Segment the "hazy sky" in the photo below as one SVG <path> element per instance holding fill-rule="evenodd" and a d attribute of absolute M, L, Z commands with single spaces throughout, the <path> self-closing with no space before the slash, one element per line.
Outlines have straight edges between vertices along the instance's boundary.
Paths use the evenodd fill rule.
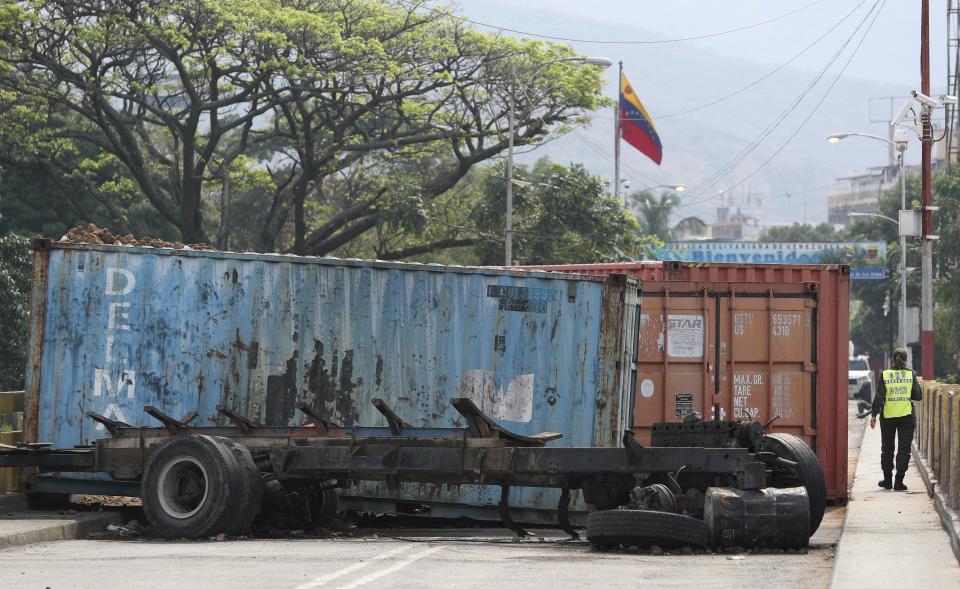
<path fill-rule="evenodd" d="M 880 14 L 842 77 L 848 81 L 846 92 L 837 91 L 776 161 L 803 168 L 802 158 L 829 153 L 834 178 L 886 163 L 886 151 L 870 142 L 851 141 L 824 151 L 824 136 L 839 129 L 886 134 L 886 124 L 871 118 L 889 120 L 889 102 L 875 100 L 878 96 L 895 94 L 897 107 L 912 89 L 920 88 L 919 61 L 920 0 L 521 0 L 456 0 L 461 15 L 501 27 L 554 36 L 609 41 L 605 43 L 569 42 L 578 53 L 624 61 L 624 69 L 632 81 L 643 80 L 644 100 L 656 119 L 660 110 L 677 110 L 670 102 L 697 104 L 740 87 L 758 74 L 782 65 L 823 35 L 827 37 L 807 50 L 775 78 L 699 114 L 712 116 L 712 134 L 701 141 L 672 142 L 671 164 L 655 169 L 641 159 L 633 164 L 661 179 L 679 177 L 691 184 L 711 170 L 697 171 L 710 142 L 726 133 L 738 135 L 731 143 L 733 151 L 755 133 L 744 128 L 749 121 L 730 115 L 736 108 L 758 114 L 756 119 L 766 125 L 773 107 L 778 111 L 800 90 L 792 85 L 804 83 L 829 62 L 871 7 L 881 6 Z M 946 86 L 946 0 L 930 0 L 932 95 L 944 93 Z M 608 42 L 660 40 L 707 35 L 744 27 L 742 31 L 689 41 L 643 45 Z M 811 195 L 811 215 L 820 220 L 826 218 L 825 191 Z M 616 94 L 616 73 L 614 68 L 607 72 L 607 96 Z M 769 156 L 781 139 L 773 136 L 756 153 Z M 714 85 L 708 85 L 695 71 L 725 72 L 724 77 L 710 76 Z M 907 155 L 907 162 L 919 160 L 919 145 L 913 141 Z M 680 137 L 680 129 L 670 129 L 669 121 L 659 125 L 663 134 Z M 777 188 L 782 191 L 802 190 L 804 185 L 791 185 Z M 843 51 L 843 64 L 857 40 Z M 684 156 L 690 156 L 692 165 L 678 165 Z M 831 67 L 828 79 L 839 73 L 839 66 Z M 808 99 L 800 111 L 807 112 L 813 99 Z M 731 176 L 744 176 L 750 165 Z M 594 166 L 596 173 L 607 173 L 599 164 Z M 668 86 L 674 94 L 660 96 Z M 783 127 L 795 128 L 796 120 Z M 668 61 L 676 67 L 660 67 Z M 781 16 L 771 23 L 757 24 Z M 855 91 L 861 81 L 862 93 Z"/>
<path fill-rule="evenodd" d="M 551 11 L 565 13 L 561 19 L 554 18 L 533 33 L 577 37 L 582 19 L 632 24 L 668 38 L 696 36 L 734 29 L 767 20 L 807 6 L 804 10 L 771 23 L 735 33 L 685 43 L 723 55 L 773 63 L 785 61 L 857 5 L 871 6 L 875 0 L 642 0 L 524 0 L 525 7 L 540 6 Z M 848 76 L 915 86 L 919 84 L 919 42 L 920 0 L 880 0 L 885 3 L 874 27 L 847 72 Z M 934 86 L 945 77 L 946 42 L 945 38 L 946 0 L 931 0 L 931 61 Z M 802 69 L 814 69 L 822 64 L 826 52 L 813 50 L 793 64 Z M 483 0 L 458 0 L 465 17 L 482 11 Z M 618 45 L 593 45 L 577 44 L 578 49 L 594 48 L 594 53 L 616 57 Z M 511 25 L 509 14 L 505 14 L 494 24 L 506 27 Z"/>

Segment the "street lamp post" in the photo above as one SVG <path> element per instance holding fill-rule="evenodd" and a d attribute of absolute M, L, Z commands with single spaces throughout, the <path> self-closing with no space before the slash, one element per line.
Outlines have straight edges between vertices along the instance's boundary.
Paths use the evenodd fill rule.
<path fill-rule="evenodd" d="M 513 266 L 512 246 L 513 242 L 513 216 L 514 148 L 516 97 L 516 93 L 518 82 L 515 66 L 511 66 L 511 79 L 509 97 L 508 126 L 508 154 L 506 167 L 507 183 L 506 187 L 507 195 L 505 238 L 505 266 Z M 611 66 L 613 62 L 609 58 L 599 57 L 571 57 L 550 60 L 537 66 L 530 75 L 528 79 L 532 79 L 546 66 L 554 63 L 565 62 L 580 62 L 605 68 Z"/>
<path fill-rule="evenodd" d="M 645 187 L 641 190 L 646 191 L 654 190 L 660 188 L 670 188 L 676 192 L 681 193 L 685 191 L 686 189 L 685 185 L 681 184 L 660 184 L 662 185 L 657 185 Z"/>
<path fill-rule="evenodd" d="M 906 349 L 907 345 L 906 338 L 907 282 L 906 249 L 906 236 L 899 226 L 899 222 L 883 215 L 864 213 L 850 213 L 849 216 L 862 216 L 879 217 L 895 223 L 898 227 L 900 250 L 900 259 L 899 268 L 901 287 L 900 303 L 898 307 L 898 346 Z M 900 182 L 901 203 L 900 210 L 906 210 L 906 195 L 904 165 L 904 153 L 907 147 L 906 132 L 898 129 L 894 132 L 894 141 L 876 135 L 857 133 L 844 133 L 834 134 L 828 137 L 828 142 L 836 143 L 849 136 L 863 137 L 883 142 L 894 147 L 898 153 L 898 175 Z"/>

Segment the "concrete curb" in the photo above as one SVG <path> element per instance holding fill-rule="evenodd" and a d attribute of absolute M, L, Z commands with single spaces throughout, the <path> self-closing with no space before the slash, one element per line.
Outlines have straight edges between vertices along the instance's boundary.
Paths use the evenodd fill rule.
<path fill-rule="evenodd" d="M 9 493 L 7 494 L 0 494 L 0 515 L 12 512 L 26 511 L 28 508 L 28 503 L 25 495 L 21 493 Z"/>
<path fill-rule="evenodd" d="M 940 518 L 941 524 L 948 535 L 953 553 L 960 563 L 960 515 L 948 506 L 947 498 L 938 490 L 938 483 L 927 462 L 921 455 L 916 444 L 912 444 L 912 451 L 913 457 L 926 487 L 928 495 L 933 499 L 934 506 Z"/>
<path fill-rule="evenodd" d="M 121 524 L 122 519 L 119 513 L 109 512 L 98 512 L 96 513 L 80 513 L 75 516 L 61 516 L 48 513 L 36 514 L 27 513 L 15 518 L 0 518 L 0 525 L 5 521 L 35 521 L 39 524 L 29 529 L 17 530 L 6 533 L 0 533 L 0 550 L 37 543 L 83 538 L 86 534 L 102 531 L 108 523 Z M 45 519 L 49 519 L 49 523 L 45 526 L 41 522 Z"/>

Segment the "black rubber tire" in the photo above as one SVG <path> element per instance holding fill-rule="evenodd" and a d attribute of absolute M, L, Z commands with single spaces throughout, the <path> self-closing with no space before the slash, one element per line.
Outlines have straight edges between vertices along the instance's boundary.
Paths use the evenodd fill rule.
<path fill-rule="evenodd" d="M 143 510 L 148 521 L 162 536 L 169 538 L 200 538 L 226 533 L 239 510 L 243 475 L 235 456 L 227 446 L 213 437 L 204 435 L 179 435 L 170 438 L 149 457 L 142 483 Z M 173 468 L 182 470 L 190 469 L 190 475 L 196 480 L 196 472 L 202 470 L 201 480 L 205 485 L 205 491 L 194 509 L 180 504 L 170 505 L 174 500 L 171 487 L 162 488 L 164 483 L 172 484 L 178 480 Z M 177 516 L 170 514 L 178 509 L 181 515 Z"/>
<path fill-rule="evenodd" d="M 801 486 L 805 487 L 808 495 L 810 510 L 810 531 L 811 537 L 818 528 L 823 518 L 826 505 L 826 487 L 823 472 L 817 456 L 809 446 L 799 437 L 784 433 L 774 433 L 763 437 L 760 443 L 760 450 L 772 452 L 778 456 L 797 463 L 796 471 L 792 476 L 775 475 L 768 485 L 777 488 L 783 488 Z"/>
<path fill-rule="evenodd" d="M 325 528 L 337 518 L 339 514 L 339 498 L 336 489 L 330 488 L 316 493 L 312 507 L 312 519 L 310 523 L 313 528 Z"/>
<path fill-rule="evenodd" d="M 656 545 L 662 548 L 689 547 L 704 547 L 707 543 L 707 525 L 701 520 L 683 515 L 665 512 L 636 510 L 605 510 L 588 513 L 586 525 L 586 534 L 588 541 L 595 545 L 607 547 L 624 546 L 636 546 L 643 547 Z"/>
<path fill-rule="evenodd" d="M 248 448 L 242 444 L 226 437 L 217 437 L 216 439 L 225 445 L 233 454 L 240 468 L 241 480 L 238 508 L 235 516 L 224 532 L 231 535 L 244 535 L 250 531 L 251 523 L 260 511 L 263 492 L 263 481 L 259 470 Z"/>

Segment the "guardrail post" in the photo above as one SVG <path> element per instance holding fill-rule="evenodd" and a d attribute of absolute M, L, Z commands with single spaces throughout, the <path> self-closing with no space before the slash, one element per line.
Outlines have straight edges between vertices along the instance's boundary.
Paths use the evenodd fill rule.
<path fill-rule="evenodd" d="M 22 412 L 24 408 L 24 391 L 18 391 L 14 392 L 0 392 L 0 416 L 5 418 L 0 420 L 0 426 L 8 425 L 13 427 L 12 431 L 3 431 L 0 427 L 0 444 L 14 445 L 22 441 Z M 17 490 L 18 484 L 19 468 L 0 468 L 0 493 L 12 492 Z"/>
<path fill-rule="evenodd" d="M 952 391 L 945 387 L 941 390 L 940 399 L 940 407 L 938 427 L 939 431 L 938 439 L 939 443 L 937 470 L 935 472 L 940 485 L 941 489 L 946 489 L 949 484 L 950 440 L 950 403 Z"/>
<path fill-rule="evenodd" d="M 950 416 L 951 416 L 949 433 L 950 445 L 950 459 L 948 467 L 948 481 L 949 486 L 947 495 L 950 508 L 954 510 L 960 510 L 960 388 L 955 387 L 950 402 Z"/>
<path fill-rule="evenodd" d="M 941 419 L 942 417 L 942 398 L 939 386 L 933 396 L 932 434 L 930 458 L 930 469 L 939 480 L 939 467 L 941 451 L 942 435 Z"/>

